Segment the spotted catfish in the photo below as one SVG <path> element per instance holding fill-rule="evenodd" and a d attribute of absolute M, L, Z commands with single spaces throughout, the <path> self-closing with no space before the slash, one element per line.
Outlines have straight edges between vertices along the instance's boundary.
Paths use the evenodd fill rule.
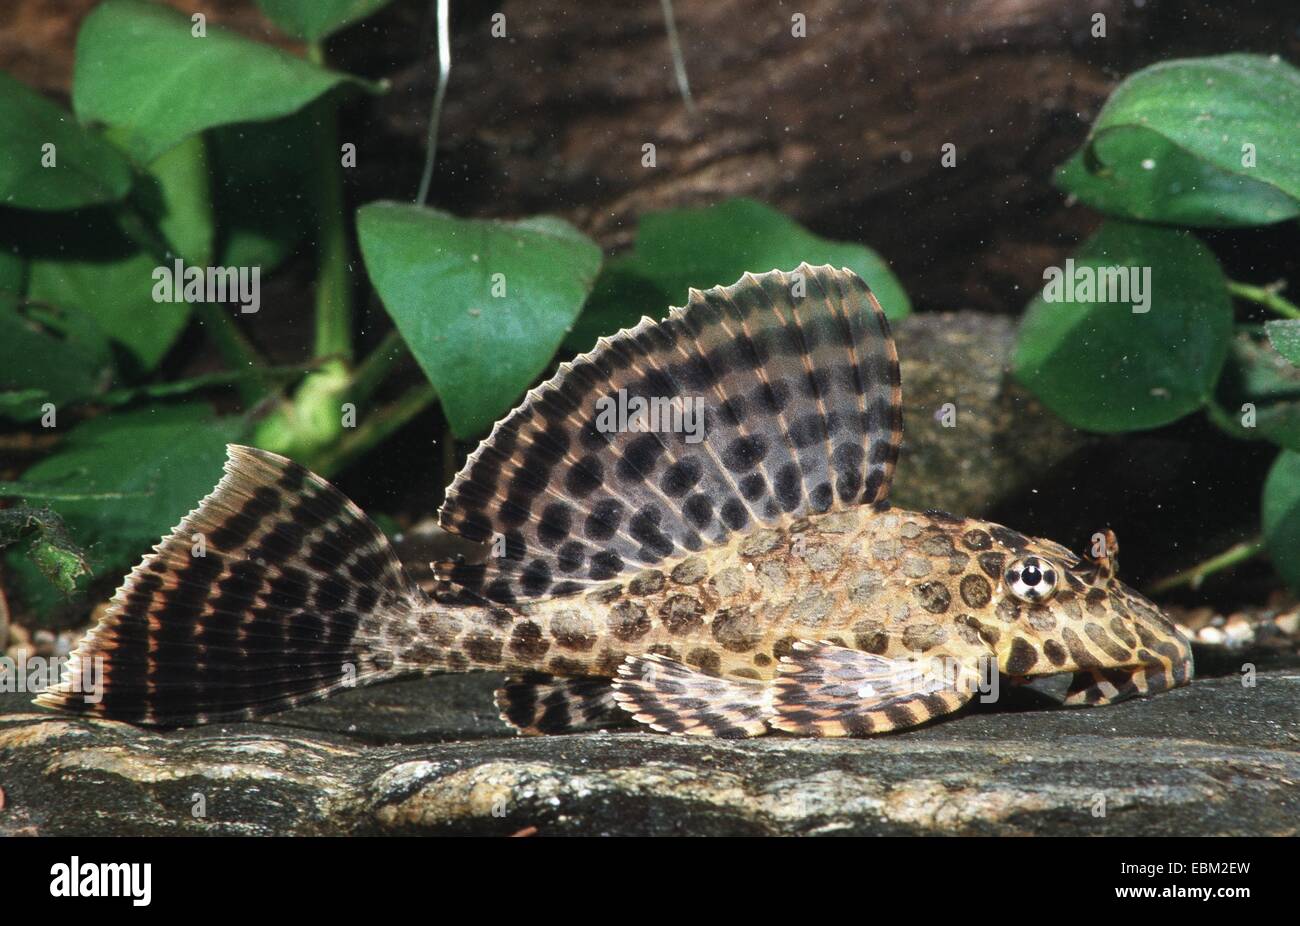
<path fill-rule="evenodd" d="M 218 487 L 136 567 L 73 657 L 69 678 L 37 699 L 42 704 L 145 724 L 178 725 L 260 717 L 359 684 L 430 672 L 492 670 L 509 676 L 496 696 L 504 719 L 524 733 L 564 732 L 630 720 L 669 733 L 748 737 L 774 731 L 813 736 L 859 735 L 909 727 L 960 709 L 995 671 L 1014 678 L 1073 672 L 1068 704 L 1100 704 L 1184 685 L 1193 675 L 1189 644 L 1157 607 L 1116 579 L 1116 545 L 1109 535 L 1099 556 L 1085 561 L 1060 545 L 979 520 L 891 508 L 887 498 L 902 436 L 900 368 L 884 314 L 865 283 L 849 270 L 802 266 L 691 294 L 687 306 L 601 341 L 528 395 L 467 460 L 440 511 L 443 528 L 481 546 L 479 557 L 435 564 L 437 586 L 427 593 L 408 576 L 382 533 L 341 493 L 301 466 L 271 453 L 233 445 Z M 94 669 L 95 697 L 82 695 Z"/>

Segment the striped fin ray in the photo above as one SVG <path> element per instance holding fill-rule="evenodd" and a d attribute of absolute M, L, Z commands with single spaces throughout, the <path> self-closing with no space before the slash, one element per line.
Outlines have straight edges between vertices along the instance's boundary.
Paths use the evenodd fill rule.
<path fill-rule="evenodd" d="M 633 719 L 657 731 L 677 735 L 714 736 L 724 738 L 739 738 L 763 735 L 768 729 L 765 719 L 770 710 L 767 688 L 763 683 L 744 679 L 713 677 L 660 654 L 648 654 L 644 656 L 628 656 L 618 670 L 618 677 L 613 681 L 614 699 Z"/>
<path fill-rule="evenodd" d="M 533 672 L 521 676 L 507 678 L 505 685 L 494 693 L 500 717 L 522 735 L 540 735 L 564 733 L 626 725 L 629 718 L 618 708 L 610 679 L 589 677 L 557 678 L 546 674 Z"/>
<path fill-rule="evenodd" d="M 69 660 L 69 677 L 36 698 L 40 705 L 143 724 L 176 725 L 249 719 L 319 698 L 346 687 L 393 676 L 399 671 L 390 635 L 395 626 L 412 621 L 424 597 L 403 570 L 386 538 L 352 502 L 319 477 L 280 455 L 231 444 L 224 476 L 213 491 L 137 565 L 116 593 L 101 621 L 84 637 Z"/>
<path fill-rule="evenodd" d="M 824 737 L 855 736 L 911 727 L 956 710 L 970 700 L 976 684 L 979 652 L 958 646 L 950 652 L 935 650 L 922 659 L 890 658 L 821 641 L 795 641 L 789 656 L 781 657 L 778 677 L 773 686 L 771 728 L 792 734 Z"/>
<path fill-rule="evenodd" d="M 802 265 L 796 271 L 747 274 L 734 285 L 691 292 L 686 306 L 599 341 L 596 349 L 565 364 L 494 429 L 455 478 L 439 516 L 443 529 L 493 547 L 483 563 L 435 563 L 437 576 L 476 597 L 504 603 L 577 593 L 641 568 L 725 542 L 732 534 L 834 509 L 885 501 L 901 441 L 901 390 L 896 352 L 883 311 L 865 283 L 851 271 Z"/>

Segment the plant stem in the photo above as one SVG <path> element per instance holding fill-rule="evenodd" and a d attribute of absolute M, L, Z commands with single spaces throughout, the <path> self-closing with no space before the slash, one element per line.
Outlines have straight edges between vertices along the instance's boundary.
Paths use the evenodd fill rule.
<path fill-rule="evenodd" d="M 264 362 L 256 349 L 240 329 L 224 306 L 211 303 L 200 303 L 195 306 L 202 321 L 226 362 L 236 368 L 261 366 Z"/>
<path fill-rule="evenodd" d="M 395 402 L 368 415 L 362 425 L 316 455 L 308 467 L 314 471 L 328 477 L 343 469 L 356 459 L 397 431 L 437 399 L 436 392 L 431 384 L 423 383 L 413 387 Z"/>
<path fill-rule="evenodd" d="M 349 388 L 349 398 L 358 404 L 364 402 L 371 396 L 393 367 L 407 356 L 404 346 L 404 341 L 397 329 L 391 329 L 384 338 L 354 370 Z"/>
<path fill-rule="evenodd" d="M 436 158 L 438 129 L 451 66 L 451 54 L 449 34 L 449 0 L 437 0 L 437 23 L 439 59 L 439 68 L 438 79 L 427 132 L 426 158 L 421 180 L 415 201 L 416 205 L 425 205 L 431 184 Z"/>
<path fill-rule="evenodd" d="M 352 358 L 352 302 L 348 236 L 343 191 L 336 105 L 328 94 L 312 103 L 314 157 L 309 165 L 309 194 L 317 221 L 316 276 L 314 287 L 315 333 L 313 356 L 319 366 L 299 383 L 290 400 L 279 405 L 271 415 L 259 422 L 252 439 L 260 446 L 307 460 L 343 437 L 342 404 L 351 375 L 349 370 Z M 322 45 L 314 43 L 308 48 L 308 58 L 323 67 L 326 57 Z"/>
<path fill-rule="evenodd" d="M 206 332 L 216 346 L 223 359 L 232 369 L 241 374 L 265 368 L 265 361 L 238 326 L 226 307 L 218 304 L 200 303 L 194 307 Z M 257 375 L 240 379 L 238 386 L 241 397 L 246 403 L 254 402 L 262 396 L 265 390 Z"/>
<path fill-rule="evenodd" d="M 100 493 L 72 491 L 65 491 L 43 488 L 37 485 L 31 485 L 21 482 L 2 481 L 0 485 L 0 497 L 18 497 L 40 501 L 94 501 L 150 498 L 150 492 L 104 492 Z"/>
<path fill-rule="evenodd" d="M 1188 569 L 1154 583 L 1150 588 L 1151 593 L 1158 594 L 1183 586 L 1197 589 L 1209 575 L 1235 566 L 1259 554 L 1264 548 L 1264 542 L 1261 536 L 1237 544 L 1222 552 Z"/>
<path fill-rule="evenodd" d="M 222 371 L 201 375 L 189 379 L 113 390 L 99 397 L 97 401 L 109 406 L 122 405 L 141 397 L 154 398 L 165 398 L 205 388 L 231 385 L 242 386 L 250 379 L 257 379 L 262 385 L 277 380 L 290 380 L 315 370 L 319 364 L 309 363 L 304 365 L 293 365 L 274 367 L 257 367 L 247 371 Z M 260 388 L 254 391 L 260 396 Z"/>
<path fill-rule="evenodd" d="M 1266 286 L 1259 286 L 1232 281 L 1228 281 L 1228 290 L 1233 296 L 1257 303 L 1286 318 L 1293 319 L 1300 319 L 1300 307 L 1280 295 L 1280 290 L 1285 287 L 1285 283 L 1280 282 Z"/>
<path fill-rule="evenodd" d="M 337 108 L 327 94 L 315 103 L 315 147 L 317 155 L 313 168 L 312 196 L 318 223 L 317 272 L 315 291 L 316 327 L 315 358 L 336 357 L 349 362 L 352 356 L 352 330 L 351 280 L 348 267 L 349 254 L 342 183 L 342 170 L 338 140 Z M 319 43 L 311 43 L 307 56 L 316 64 L 324 66 L 324 49 Z"/>
<path fill-rule="evenodd" d="M 695 106 L 689 83 L 684 56 L 680 43 L 675 21 L 672 0 L 661 0 L 661 5 L 664 18 L 671 57 L 676 81 L 688 113 L 694 114 Z"/>

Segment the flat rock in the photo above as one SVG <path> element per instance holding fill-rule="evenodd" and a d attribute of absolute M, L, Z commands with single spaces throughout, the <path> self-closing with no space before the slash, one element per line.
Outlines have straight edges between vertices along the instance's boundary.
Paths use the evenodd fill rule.
<path fill-rule="evenodd" d="M 1236 672 L 1155 697 L 1092 710 L 1052 709 L 1049 684 L 1004 691 L 1001 701 L 919 730 L 863 740 L 806 740 L 773 736 L 743 742 L 681 738 L 631 731 L 523 739 L 506 733 L 491 707 L 492 676 L 445 676 L 350 692 L 331 702 L 283 714 L 269 722 L 155 732 L 112 722 L 65 718 L 27 706 L 26 695 L 0 694 L 0 835 L 239 834 L 1021 834 L 1296 834 L 1300 827 L 1300 668 L 1291 656 L 1260 666 L 1252 688 Z"/>

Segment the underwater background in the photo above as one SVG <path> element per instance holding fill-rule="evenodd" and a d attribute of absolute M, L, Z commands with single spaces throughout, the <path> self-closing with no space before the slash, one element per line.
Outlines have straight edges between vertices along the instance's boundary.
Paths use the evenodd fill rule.
<path fill-rule="evenodd" d="M 599 338 L 685 303 L 687 291 L 805 262 L 854 268 L 878 295 L 899 340 L 906 426 L 894 501 L 996 520 L 1082 551 L 1107 528 L 1121 540 L 1123 579 L 1167 608 L 1197 644 L 1198 676 L 1230 687 L 1243 666 L 1294 668 L 1300 625 L 1300 69 L 1300 11 L 1293 2 L 978 0 L 971 2 L 429 2 L 425 0 L 6 0 L 0 24 L 0 649 L 13 658 L 65 656 L 133 564 L 213 487 L 230 441 L 280 452 L 323 474 L 380 523 L 418 577 L 451 542 L 433 526 L 444 490 L 481 438 L 535 385 Z M 458 680 L 429 703 L 406 688 L 368 695 L 391 710 L 362 735 L 374 743 L 491 738 L 488 720 L 446 707 L 481 698 L 482 682 Z M 809 831 L 821 811 L 804 804 L 800 813 L 735 807 L 718 831 Z M 422 818 L 407 806 L 398 826 L 478 833 L 493 817 Z M 817 770 L 798 756 L 767 756 L 764 775 L 791 782 Z M 356 700 L 307 710 L 324 729 L 347 729 Z M 924 817 L 920 829 L 998 830 L 974 810 L 952 823 Z M 1244 704 L 1295 725 L 1295 694 Z M 379 775 L 384 761 L 357 751 L 350 775 Z M 247 811 L 264 833 L 290 831 L 295 822 Z M 638 831 L 672 830 L 671 812 L 650 811 Z M 36 816 L 44 831 L 79 831 L 77 821 Z M 1177 735 L 1175 708 L 1145 735 Z M 625 832 L 628 814 L 610 810 L 599 825 Z M 5 693 L 4 709 L 24 710 L 28 699 Z"/>

